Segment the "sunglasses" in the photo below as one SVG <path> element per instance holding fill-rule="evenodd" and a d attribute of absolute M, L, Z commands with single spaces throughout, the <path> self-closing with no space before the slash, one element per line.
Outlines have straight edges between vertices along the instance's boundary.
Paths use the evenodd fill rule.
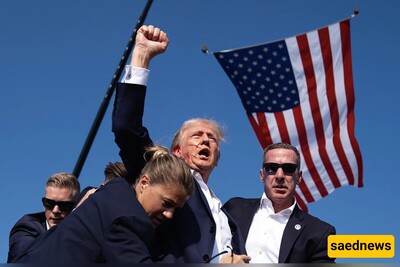
<path fill-rule="evenodd" d="M 264 170 L 269 174 L 273 174 L 277 172 L 279 168 L 282 168 L 283 172 L 288 175 L 289 175 L 293 174 L 296 170 L 297 169 L 297 165 L 293 163 L 285 163 L 281 164 L 275 163 L 264 163 L 263 166 Z"/>
<path fill-rule="evenodd" d="M 51 210 L 53 210 L 56 205 L 58 206 L 61 212 L 68 212 L 68 213 L 72 211 L 74 207 L 74 202 L 72 201 L 54 201 L 54 200 L 43 197 L 42 200 L 43 206 L 48 209 Z"/>

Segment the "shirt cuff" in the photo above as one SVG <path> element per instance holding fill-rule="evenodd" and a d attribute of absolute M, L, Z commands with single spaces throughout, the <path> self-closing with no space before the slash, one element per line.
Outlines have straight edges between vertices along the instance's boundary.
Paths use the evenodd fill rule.
<path fill-rule="evenodd" d="M 137 84 L 140 85 L 147 86 L 148 77 L 150 72 L 148 69 L 137 67 L 135 67 L 128 65 L 126 66 L 125 67 L 125 73 L 122 79 L 121 78 L 121 83 Z"/>

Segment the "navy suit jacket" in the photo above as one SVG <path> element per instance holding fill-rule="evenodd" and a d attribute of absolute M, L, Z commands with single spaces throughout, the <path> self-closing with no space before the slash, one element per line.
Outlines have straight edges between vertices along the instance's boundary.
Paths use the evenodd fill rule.
<path fill-rule="evenodd" d="M 99 263 L 103 262 L 112 263 L 136 263 L 153 262 L 149 251 L 154 234 L 154 229 L 147 214 L 137 199 L 133 187 L 121 178 L 116 178 L 100 188 L 59 224 L 37 238 L 25 255 L 16 262 L 21 263 L 62 263 Z"/>
<path fill-rule="evenodd" d="M 13 227 L 10 232 L 9 239 L 9 249 L 7 262 L 9 263 L 19 256 L 23 255 L 37 237 L 46 232 L 46 223 L 45 212 L 40 212 L 38 213 L 28 214 L 23 216 Z"/>
<path fill-rule="evenodd" d="M 195 191 L 181 210 L 176 211 L 172 220 L 161 225 L 156 230 L 156 238 L 154 250 L 154 255 L 164 262 L 201 263 L 212 257 L 213 248 L 215 240 L 216 225 L 206 199 L 196 181 Z M 131 178 L 131 182 L 135 182 L 136 176 L 143 167 L 145 163 L 143 158 L 144 148 L 147 146 L 152 145 L 152 141 L 146 128 L 142 126 L 142 121 L 146 90 L 145 86 L 126 84 L 118 84 L 114 106 L 113 115 L 113 131 L 115 135 L 115 141 L 120 149 L 120 156 Z M 245 254 L 245 249 L 243 239 L 240 234 L 232 217 L 225 212 L 228 218 L 233 238 L 231 243 L 235 253 L 240 254 Z"/>
<path fill-rule="evenodd" d="M 334 262 L 334 259 L 327 257 L 327 237 L 332 234 L 336 233 L 335 227 L 303 211 L 296 205 L 288 221 L 283 233 L 279 255 L 279 263 L 313 263 Z M 260 199 L 248 199 L 236 197 L 227 201 L 224 206 L 235 219 L 242 234 L 245 240 L 247 240 L 248 233 L 254 216 L 260 205 Z"/>

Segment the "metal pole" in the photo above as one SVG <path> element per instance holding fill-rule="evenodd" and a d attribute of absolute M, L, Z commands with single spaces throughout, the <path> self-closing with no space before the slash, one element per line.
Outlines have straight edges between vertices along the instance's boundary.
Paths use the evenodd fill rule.
<path fill-rule="evenodd" d="M 151 5 L 154 0 L 148 0 L 144 9 L 141 15 L 138 20 L 134 30 L 125 49 L 115 73 L 109 85 L 101 105 L 98 111 L 89 133 L 80 154 L 74 169 L 73 174 L 78 178 L 85 162 L 88 154 L 101 123 L 115 89 L 115 85 L 119 80 L 125 65 L 130 54 L 132 50 L 135 40 L 137 31 L 143 24 Z"/>

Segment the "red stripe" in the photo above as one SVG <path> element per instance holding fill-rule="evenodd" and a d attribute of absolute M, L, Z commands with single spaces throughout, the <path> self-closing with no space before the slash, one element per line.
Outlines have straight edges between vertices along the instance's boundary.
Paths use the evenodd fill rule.
<path fill-rule="evenodd" d="M 248 118 L 253 129 L 257 137 L 259 142 L 264 150 L 268 145 L 272 144 L 272 139 L 269 130 L 268 124 L 266 120 L 265 115 L 264 113 L 256 113 L 258 121 L 258 124 L 252 115 L 248 115 Z"/>
<path fill-rule="evenodd" d="M 297 203 L 302 210 L 308 212 L 308 208 L 306 204 L 303 200 L 298 194 L 296 191 L 294 194 L 294 196 L 296 199 Z"/>
<path fill-rule="evenodd" d="M 325 137 L 323 130 L 321 132 L 322 126 L 322 121 L 320 113 L 317 94 L 316 89 L 316 85 L 315 74 L 312 62 L 310 50 L 306 34 L 296 36 L 298 44 L 303 67 L 306 80 L 309 99 L 314 125 L 315 132 L 317 139 L 320 155 L 322 161 L 325 166 L 329 158 L 327 160 L 327 153 L 321 153 L 325 147 L 324 143 Z M 315 172 L 310 169 L 310 173 L 322 197 L 329 195 L 322 180 L 315 170 Z M 307 153 L 310 153 L 308 149 Z M 310 160 L 312 160 L 310 154 Z"/>
<path fill-rule="evenodd" d="M 292 109 L 297 130 L 297 134 L 299 139 L 300 148 L 306 165 L 312 179 L 315 181 L 314 175 L 320 180 L 320 178 L 313 161 L 310 153 L 307 139 L 307 135 L 303 117 L 300 105 Z M 313 202 L 315 201 L 310 191 L 305 182 L 305 179 L 302 180 L 304 181 L 298 185 L 307 201 L 308 202 Z"/>
<path fill-rule="evenodd" d="M 330 41 L 329 30 L 328 28 L 324 28 L 318 31 L 319 39 L 323 60 L 325 73 L 325 77 L 326 91 L 330 113 L 333 135 L 333 143 L 340 162 L 345 170 L 350 166 L 347 160 L 347 158 L 340 140 L 340 134 L 339 113 L 335 94 L 335 90 L 334 69 L 332 57 L 332 49 Z M 324 165 L 328 172 L 330 178 L 335 188 L 341 187 L 340 181 L 330 161 L 324 161 Z M 346 172 L 346 176 L 349 177 L 353 175 L 350 168 L 350 173 Z"/>
<path fill-rule="evenodd" d="M 344 72 L 344 79 L 346 91 L 346 95 L 348 108 L 348 114 L 347 127 L 349 132 L 349 136 L 352 147 L 357 161 L 358 173 L 358 187 L 363 187 L 363 163 L 360 149 L 354 133 L 355 118 L 354 115 L 354 104 L 355 102 L 352 69 L 351 54 L 350 24 L 350 20 L 349 19 L 340 23 L 341 36 L 342 40 L 342 52 Z M 354 181 L 349 180 L 349 184 L 353 185 Z"/>
<path fill-rule="evenodd" d="M 284 112 L 275 112 L 274 114 L 277 124 L 279 132 L 281 139 L 282 142 L 286 143 L 290 143 L 290 139 L 286 123 L 283 113 Z"/>

